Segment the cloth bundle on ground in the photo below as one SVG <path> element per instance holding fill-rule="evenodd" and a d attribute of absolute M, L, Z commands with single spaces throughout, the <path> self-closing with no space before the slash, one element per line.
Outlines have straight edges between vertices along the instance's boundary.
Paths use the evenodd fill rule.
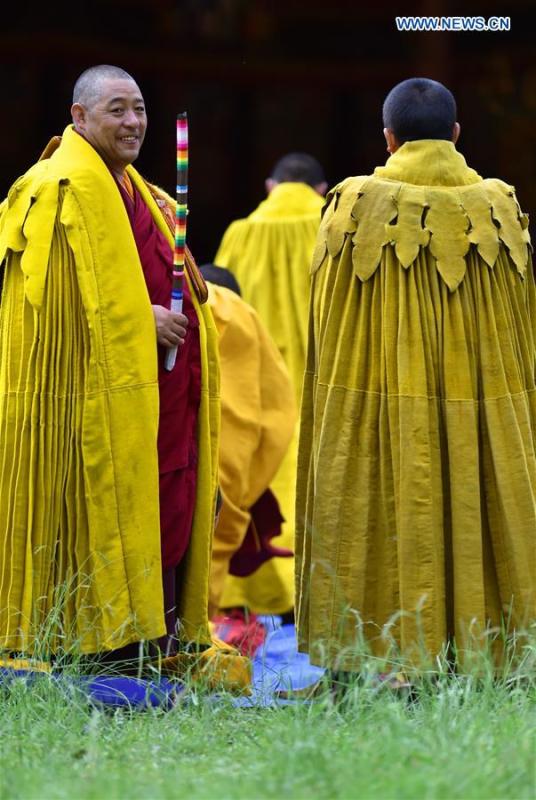
<path fill-rule="evenodd" d="M 191 685 L 160 677 L 150 680 L 112 675 L 80 676 L 51 670 L 48 665 L 19 659 L 8 663 L 0 659 L 0 685 L 8 690 L 15 681 L 22 681 L 31 686 L 41 679 L 53 682 L 60 692 L 64 690 L 68 701 L 72 702 L 74 694 L 78 701 L 85 699 L 100 707 L 144 710 L 151 707 L 172 708 L 177 702 L 188 703 L 191 696 Z M 280 617 L 264 617 L 258 619 L 257 626 L 264 634 L 252 643 L 253 669 L 252 691 L 233 699 L 233 704 L 238 707 L 270 706 L 298 701 L 301 694 L 307 695 L 322 678 L 324 670 L 311 666 L 308 657 L 297 652 L 295 630 L 293 625 L 283 625 Z M 218 702 L 222 698 L 221 694 L 213 693 L 210 702 Z M 203 683 L 203 688 L 211 690 L 210 684 Z M 213 686 L 216 693 L 219 687 Z"/>

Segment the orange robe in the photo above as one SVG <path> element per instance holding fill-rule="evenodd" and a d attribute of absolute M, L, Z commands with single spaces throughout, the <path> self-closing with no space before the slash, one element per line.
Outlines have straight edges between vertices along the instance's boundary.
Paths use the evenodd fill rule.
<path fill-rule="evenodd" d="M 210 604 L 213 611 L 218 608 L 231 559 L 243 541 L 251 521 L 250 509 L 268 487 L 280 464 L 293 433 L 296 416 L 292 385 L 282 357 L 253 308 L 230 290 L 209 283 L 209 303 L 218 331 L 221 377 L 221 431 L 219 465 L 219 476 L 223 502 L 214 538 L 210 584 Z"/>

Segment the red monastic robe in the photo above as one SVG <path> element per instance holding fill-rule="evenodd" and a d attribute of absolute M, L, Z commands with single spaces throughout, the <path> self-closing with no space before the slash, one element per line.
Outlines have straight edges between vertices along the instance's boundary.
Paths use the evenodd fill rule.
<path fill-rule="evenodd" d="M 197 450 L 196 427 L 201 391 L 201 362 L 198 319 L 193 306 L 189 289 L 185 282 L 184 289 L 183 312 L 188 319 L 188 327 L 184 344 L 179 347 L 175 367 L 170 373 L 164 369 L 165 348 L 158 345 L 160 410 L 158 440 L 162 565 L 164 584 L 164 598 L 168 633 L 173 634 L 175 625 L 175 614 L 171 612 L 175 605 L 175 578 L 176 568 L 186 552 L 190 538 L 195 500 L 197 465 Z M 173 254 L 164 234 L 159 230 L 150 212 L 137 190 L 133 187 L 133 196 L 118 182 L 119 186 L 132 227 L 151 303 L 170 308 L 171 296 Z"/>

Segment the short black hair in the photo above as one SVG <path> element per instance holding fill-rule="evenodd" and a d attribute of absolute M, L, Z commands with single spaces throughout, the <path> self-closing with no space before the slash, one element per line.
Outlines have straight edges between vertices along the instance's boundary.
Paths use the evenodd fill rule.
<path fill-rule="evenodd" d="M 426 78 L 411 78 L 396 85 L 388 94 L 383 104 L 383 123 L 385 128 L 391 129 L 400 145 L 407 141 L 425 139 L 443 139 L 451 141 L 453 130 L 457 115 L 456 103 L 452 94 L 442 83 Z"/>
<path fill-rule="evenodd" d="M 286 155 L 277 161 L 271 173 L 271 178 L 279 183 L 284 182 L 302 182 L 314 187 L 321 183 L 325 182 L 325 176 L 324 171 L 320 163 L 312 156 L 306 153 L 298 152 L 294 152 Z"/>
<path fill-rule="evenodd" d="M 107 79 L 114 79 L 129 80 L 136 84 L 136 82 L 132 76 L 122 68 L 111 65 L 101 64 L 86 69 L 79 77 L 74 85 L 73 94 L 73 103 L 79 103 L 87 108 L 91 108 L 98 99 L 102 82 Z"/>
<path fill-rule="evenodd" d="M 211 263 L 207 263 L 200 266 L 199 269 L 204 279 L 208 282 L 227 288 L 241 296 L 241 292 L 239 284 L 235 277 L 227 268 L 221 267 Z"/>

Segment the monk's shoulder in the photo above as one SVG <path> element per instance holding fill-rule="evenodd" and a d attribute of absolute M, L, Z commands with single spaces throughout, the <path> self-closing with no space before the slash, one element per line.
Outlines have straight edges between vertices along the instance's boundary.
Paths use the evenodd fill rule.
<path fill-rule="evenodd" d="M 492 203 L 495 198 L 505 199 L 513 204 L 518 204 L 516 189 L 514 186 L 498 178 L 487 178 L 476 184 L 466 187 L 465 190 L 472 190 L 474 191 L 479 189 L 483 193 L 489 198 Z"/>
<path fill-rule="evenodd" d="M 336 256 L 340 251 L 347 235 L 355 230 L 356 224 L 353 215 L 353 210 L 364 189 L 370 182 L 372 176 L 353 176 L 345 179 L 337 184 L 327 193 L 324 205 L 321 213 L 322 217 L 312 261 L 311 272 L 314 273 L 324 261 L 327 255 Z"/>
<path fill-rule="evenodd" d="M 234 322 L 238 323 L 244 320 L 248 321 L 255 312 L 253 308 L 248 304 L 234 291 L 226 287 L 208 282 L 209 292 L 209 304 L 219 317 L 227 322 Z"/>
<path fill-rule="evenodd" d="M 10 188 L 7 196 L 2 204 L 2 230 L 5 230 L 6 226 L 12 230 L 18 229 L 22 230 L 30 213 L 39 215 L 44 213 L 48 216 L 52 213 L 56 213 L 59 195 L 59 190 L 62 183 L 67 184 L 67 180 L 61 178 L 51 170 L 48 161 L 39 161 L 31 167 L 16 180 Z"/>
<path fill-rule="evenodd" d="M 232 239 L 244 233 L 251 228 L 251 221 L 247 218 L 238 218 L 230 223 L 226 229 L 224 234 L 224 238 Z"/>
<path fill-rule="evenodd" d="M 259 322 L 256 313 L 252 307 L 233 291 L 228 288 L 208 283 L 209 294 L 208 302 L 217 328 L 220 341 L 220 346 L 224 348 L 225 353 L 229 354 L 229 349 L 237 354 L 241 351 L 250 350 L 258 340 L 258 326 Z"/>
<path fill-rule="evenodd" d="M 46 162 L 40 161 L 32 166 L 25 172 L 15 180 L 10 189 L 8 195 L 8 204 L 14 196 L 36 191 L 41 185 L 49 183 L 55 179 L 50 173 L 49 166 Z"/>

